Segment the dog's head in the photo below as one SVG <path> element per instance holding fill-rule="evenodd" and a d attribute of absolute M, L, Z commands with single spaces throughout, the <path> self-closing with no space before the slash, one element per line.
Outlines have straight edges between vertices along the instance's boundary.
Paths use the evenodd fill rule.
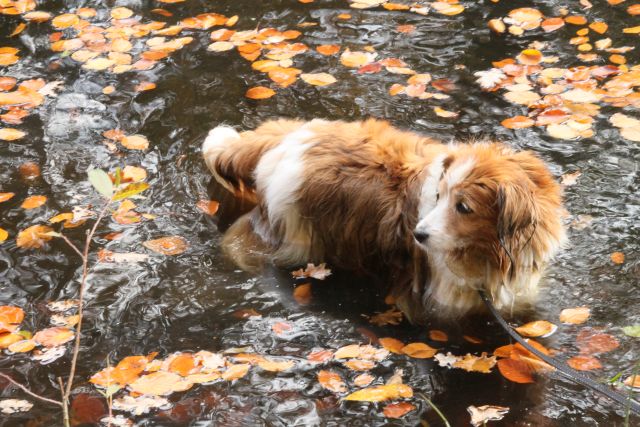
<path fill-rule="evenodd" d="M 563 211 L 561 189 L 543 162 L 530 152 L 515 152 L 500 144 L 474 144 L 466 146 L 459 146 L 447 157 L 442 159 L 440 177 L 431 183 L 431 194 L 423 188 L 420 215 L 414 234 L 417 241 L 426 249 L 432 272 L 430 295 L 443 305 L 459 306 L 459 311 L 468 311 L 479 303 L 474 289 L 483 288 L 491 292 L 497 305 L 507 305 L 513 307 L 519 298 L 524 302 L 529 302 L 535 294 L 535 289 L 542 269 L 563 243 L 565 234 L 561 219 Z M 465 302 L 461 294 L 465 292 L 474 294 L 470 302 Z"/>

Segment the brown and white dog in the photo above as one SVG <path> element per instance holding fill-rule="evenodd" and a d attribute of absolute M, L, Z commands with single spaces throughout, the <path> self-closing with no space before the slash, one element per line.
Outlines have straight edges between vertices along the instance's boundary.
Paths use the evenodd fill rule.
<path fill-rule="evenodd" d="M 328 262 L 333 266 L 383 277 L 398 305 L 412 321 L 420 321 L 431 308 L 442 316 L 459 316 L 483 308 L 476 289 L 486 289 L 499 309 L 509 313 L 523 309 L 534 301 L 542 271 L 565 241 L 565 230 L 560 219 L 563 211 L 561 189 L 543 162 L 530 152 L 517 152 L 499 143 L 442 144 L 418 134 L 397 130 L 384 121 L 373 119 L 355 122 L 314 120 L 309 122 L 282 119 L 266 122 L 255 130 L 238 133 L 230 127 L 220 126 L 210 131 L 202 147 L 204 158 L 215 178 L 230 191 L 257 204 L 254 209 L 239 219 L 226 233 L 223 244 L 236 260 L 256 245 L 269 252 L 277 266 L 291 267 L 310 262 Z"/>

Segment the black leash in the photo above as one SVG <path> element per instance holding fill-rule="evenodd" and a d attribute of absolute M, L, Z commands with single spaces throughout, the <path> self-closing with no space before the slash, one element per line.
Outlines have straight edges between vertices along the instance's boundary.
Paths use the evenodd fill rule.
<path fill-rule="evenodd" d="M 623 406 L 625 410 L 628 408 L 633 412 L 640 415 L 640 404 L 630 396 L 625 396 L 595 381 L 583 374 L 573 369 L 563 362 L 548 356 L 535 348 L 525 341 L 504 319 L 496 309 L 483 290 L 478 290 L 481 298 L 491 313 L 507 333 L 516 341 L 537 357 L 555 368 L 566 377 L 574 382 L 589 388 L 604 395 Z"/>

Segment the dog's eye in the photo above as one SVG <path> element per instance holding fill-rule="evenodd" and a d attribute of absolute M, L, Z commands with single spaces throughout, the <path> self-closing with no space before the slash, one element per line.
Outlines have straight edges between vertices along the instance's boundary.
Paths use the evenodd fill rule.
<path fill-rule="evenodd" d="M 464 214 L 469 214 L 473 212 L 466 204 L 462 202 L 458 202 L 456 205 L 456 209 L 459 213 Z"/>

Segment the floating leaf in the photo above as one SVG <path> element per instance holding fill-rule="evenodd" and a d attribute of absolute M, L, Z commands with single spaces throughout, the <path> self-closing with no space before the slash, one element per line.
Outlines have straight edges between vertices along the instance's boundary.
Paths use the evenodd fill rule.
<path fill-rule="evenodd" d="M 386 337 L 379 339 L 379 343 L 387 350 L 393 353 L 402 354 L 402 350 L 405 346 L 405 344 L 399 340 L 394 338 Z"/>
<path fill-rule="evenodd" d="M 355 68 L 359 68 L 374 61 L 377 55 L 375 52 L 353 51 L 347 49 L 341 54 L 340 60 L 343 65 L 347 67 Z"/>
<path fill-rule="evenodd" d="M 25 199 L 21 205 L 22 208 L 27 210 L 37 208 L 45 204 L 47 200 L 47 197 L 42 195 L 34 195 L 36 196 L 31 196 Z"/>
<path fill-rule="evenodd" d="M 222 375 L 222 379 L 229 381 L 231 381 L 242 378 L 248 373 L 250 366 L 249 364 L 236 364 L 230 366 Z"/>
<path fill-rule="evenodd" d="M 375 380 L 375 377 L 367 373 L 363 373 L 354 378 L 353 383 L 358 387 L 365 387 Z"/>
<path fill-rule="evenodd" d="M 183 253 L 187 249 L 189 245 L 185 239 L 179 236 L 168 236 L 157 239 L 147 241 L 143 243 L 144 246 L 151 250 L 160 254 L 167 255 L 177 255 Z"/>
<path fill-rule="evenodd" d="M 297 303 L 301 305 L 307 305 L 311 302 L 312 298 L 311 285 L 310 283 L 304 283 L 296 286 L 293 292 L 293 296 Z"/>
<path fill-rule="evenodd" d="M 625 257 L 624 253 L 620 252 L 614 252 L 610 254 L 611 261 L 615 264 L 623 264 L 625 259 Z"/>
<path fill-rule="evenodd" d="M 114 187 L 112 182 L 108 174 L 104 171 L 100 169 L 92 169 L 88 171 L 88 177 L 89 181 L 98 192 L 108 199 L 112 197 L 114 191 Z"/>
<path fill-rule="evenodd" d="M 1 228 L 0 229 L 0 242 L 1 242 L 5 241 L 8 237 L 9 235 L 7 231 L 5 229 Z"/>
<path fill-rule="evenodd" d="M 533 371 L 529 364 L 521 360 L 508 358 L 504 359 L 497 360 L 497 365 L 500 372 L 504 377 L 513 382 L 526 384 L 526 383 L 534 383 Z"/>
<path fill-rule="evenodd" d="M 326 389 L 338 393 L 343 393 L 347 391 L 346 385 L 340 376 L 340 375 L 334 372 L 326 370 L 322 370 L 317 373 L 319 384 Z"/>
<path fill-rule="evenodd" d="M 10 128 L 0 128 L 0 140 L 8 141 L 12 141 L 17 140 L 22 138 L 27 134 L 24 132 L 16 129 Z"/>
<path fill-rule="evenodd" d="M 334 55 L 340 51 L 340 46 L 336 45 L 321 45 L 316 48 L 317 51 L 323 55 L 328 56 Z"/>
<path fill-rule="evenodd" d="M 471 416 L 471 424 L 475 427 L 486 426 L 487 421 L 496 421 L 500 420 L 509 412 L 510 408 L 506 407 L 497 406 L 491 405 L 485 405 L 477 407 L 472 405 L 467 408 L 467 410 Z"/>
<path fill-rule="evenodd" d="M 16 243 L 18 247 L 32 249 L 37 249 L 42 247 L 46 241 L 53 239 L 48 233 L 53 232 L 53 228 L 43 225 L 35 225 L 19 232 L 16 239 Z"/>
<path fill-rule="evenodd" d="M 370 317 L 369 320 L 370 323 L 378 326 L 393 325 L 399 325 L 403 318 L 402 312 L 397 309 L 392 307 L 385 312 L 376 314 Z"/>
<path fill-rule="evenodd" d="M 490 373 L 492 368 L 496 365 L 496 357 L 494 356 L 488 357 L 486 353 L 483 353 L 479 356 L 469 354 L 456 358 L 459 359 L 450 365 L 453 367 L 463 369 L 469 372 Z"/>
<path fill-rule="evenodd" d="M 325 86 L 336 82 L 337 80 L 331 75 L 327 73 L 322 73 L 306 74 L 304 73 L 299 76 L 302 80 L 309 84 L 317 86 Z"/>
<path fill-rule="evenodd" d="M 592 356 L 575 356 L 567 359 L 567 364 L 574 369 L 582 371 L 587 371 L 597 369 L 601 369 L 602 365 L 598 359 Z"/>
<path fill-rule="evenodd" d="M 309 263 L 304 270 L 300 269 L 292 272 L 292 276 L 295 278 L 314 278 L 319 280 L 323 280 L 331 274 L 331 270 L 326 268 L 326 263 L 322 263 L 316 267 L 313 263 Z"/>
<path fill-rule="evenodd" d="M 405 384 L 390 384 L 386 385 L 381 385 L 362 389 L 350 394 L 344 398 L 344 400 L 355 401 L 377 402 L 402 398 L 409 398 L 413 397 L 413 392 L 411 387 Z"/>
<path fill-rule="evenodd" d="M 434 341 L 443 342 L 447 342 L 448 340 L 448 336 L 444 331 L 438 330 L 430 330 L 429 333 L 429 338 Z"/>
<path fill-rule="evenodd" d="M 134 397 L 129 395 L 125 395 L 112 401 L 113 409 L 121 411 L 125 411 L 137 416 L 145 414 L 149 412 L 153 409 L 159 409 L 168 408 L 172 405 L 167 399 L 157 396 L 140 396 Z M 127 419 L 123 419 L 124 424 L 117 424 L 112 420 L 115 418 L 122 418 L 119 414 L 117 417 L 113 417 L 107 422 L 114 426 L 121 425 L 128 426 L 134 423 L 126 424 Z M 104 417 L 101 421 L 104 423 Z"/>
<path fill-rule="evenodd" d="M 73 339 L 75 335 L 74 330 L 64 327 L 52 327 L 37 332 L 34 336 L 33 339 L 39 344 L 46 347 L 55 347 L 63 344 Z"/>
<path fill-rule="evenodd" d="M 166 395 L 176 391 L 182 391 L 190 388 L 191 383 L 182 379 L 180 375 L 170 372 L 158 371 L 147 375 L 141 376 L 129 385 L 131 391 L 141 394 L 157 396 Z"/>
<path fill-rule="evenodd" d="M 519 115 L 511 118 L 506 119 L 501 122 L 501 125 L 509 129 L 519 129 L 531 127 L 535 124 L 535 121 L 528 117 Z"/>
<path fill-rule="evenodd" d="M 261 86 L 256 86 L 258 87 L 253 87 L 247 90 L 245 96 L 250 99 L 254 99 L 256 100 L 269 98 L 275 95 L 275 91 L 269 88 Z"/>
<path fill-rule="evenodd" d="M 123 189 L 118 191 L 113 195 L 112 200 L 116 201 L 124 199 L 140 193 L 145 190 L 149 188 L 149 184 L 144 182 L 135 182 L 137 183 L 132 183 L 128 185 Z"/>
<path fill-rule="evenodd" d="M 562 323 L 573 324 L 580 324 L 585 322 L 589 318 L 590 314 L 590 308 L 586 307 L 579 307 L 573 308 L 563 309 L 560 314 L 559 319 Z"/>
<path fill-rule="evenodd" d="M 120 143 L 126 148 L 134 150 L 145 150 L 149 147 L 149 142 L 145 136 L 141 135 L 132 135 L 130 136 L 126 136 L 120 139 Z"/>
<path fill-rule="evenodd" d="M 207 200 L 201 199 L 203 200 L 199 200 L 196 204 L 196 207 L 204 213 L 208 215 L 215 215 L 218 210 L 219 206 L 219 202 L 211 200 Z"/>
<path fill-rule="evenodd" d="M 267 371 L 272 372 L 280 372 L 288 370 L 295 366 L 294 362 L 290 360 L 281 361 L 277 361 L 265 359 L 257 362 L 259 367 Z"/>
<path fill-rule="evenodd" d="M 458 116 L 458 113 L 442 109 L 441 107 L 433 107 L 434 112 L 440 117 L 449 118 L 454 118 Z"/>
<path fill-rule="evenodd" d="M 387 404 L 383 409 L 383 413 L 385 417 L 390 418 L 400 418 L 412 411 L 416 409 L 415 405 L 408 402 L 401 402 L 397 403 Z"/>
<path fill-rule="evenodd" d="M 585 328 L 580 331 L 576 339 L 576 343 L 582 355 L 589 355 L 603 353 L 611 351 L 619 347 L 619 341 L 614 336 L 605 333 L 601 333 L 589 328 Z"/>
<path fill-rule="evenodd" d="M 9 200 L 15 196 L 15 193 L 10 192 L 6 192 L 4 193 L 0 193 L 0 203 L 4 202 L 8 200 Z"/>
<path fill-rule="evenodd" d="M 432 348 L 426 344 L 417 342 L 418 343 L 411 343 L 402 348 L 402 353 L 414 358 L 431 358 L 437 353 L 437 349 Z"/>
<path fill-rule="evenodd" d="M 354 359 L 350 359 L 350 360 L 343 362 L 344 366 L 352 370 L 357 371 L 364 371 L 369 370 L 375 367 L 375 362 L 368 360 Z"/>
<path fill-rule="evenodd" d="M 8 346 L 8 350 L 13 353 L 23 353 L 28 352 L 34 349 L 36 345 L 35 341 L 31 339 L 17 341 Z"/>
<path fill-rule="evenodd" d="M 0 333 L 5 332 L 11 332 L 15 331 L 24 318 L 24 312 L 22 308 L 13 306 L 0 306 Z"/>
<path fill-rule="evenodd" d="M 557 330 L 557 326 L 547 321 L 541 320 L 530 322 L 515 329 L 518 333 L 524 336 L 529 337 L 546 337 L 551 335 Z"/>
<path fill-rule="evenodd" d="M 9 414 L 21 412 L 26 412 L 30 410 L 34 405 L 30 402 L 25 400 L 17 399 L 4 399 L 0 401 L 0 412 L 5 414 Z"/>
<path fill-rule="evenodd" d="M 628 336 L 635 337 L 640 337 L 640 324 L 636 324 L 636 325 L 627 326 L 622 328 L 623 332 Z"/>
<path fill-rule="evenodd" d="M 310 362 L 322 363 L 332 359 L 334 353 L 330 350 L 323 349 L 321 350 L 314 351 L 307 356 L 307 360 L 312 361 Z"/>

